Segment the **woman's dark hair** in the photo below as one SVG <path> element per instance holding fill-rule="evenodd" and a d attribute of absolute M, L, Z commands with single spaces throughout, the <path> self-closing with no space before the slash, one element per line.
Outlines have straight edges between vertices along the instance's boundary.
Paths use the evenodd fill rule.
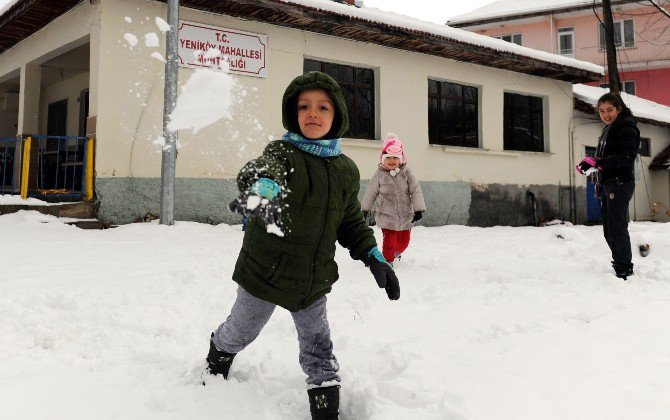
<path fill-rule="evenodd" d="M 633 115 L 631 110 L 626 105 L 623 101 L 620 95 L 614 93 L 608 92 L 600 97 L 597 103 L 597 107 L 604 103 L 608 102 L 613 104 L 617 108 L 621 108 L 621 115 Z"/>

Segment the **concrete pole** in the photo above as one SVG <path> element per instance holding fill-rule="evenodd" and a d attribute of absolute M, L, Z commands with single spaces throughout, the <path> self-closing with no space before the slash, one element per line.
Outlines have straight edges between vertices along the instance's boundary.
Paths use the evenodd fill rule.
<path fill-rule="evenodd" d="M 175 175 L 177 132 L 168 130 L 168 123 L 177 101 L 178 60 L 179 0 L 168 0 L 167 23 L 171 26 L 166 35 L 166 52 L 164 102 L 163 128 L 165 143 L 162 153 L 161 193 L 160 224 L 173 225 L 174 221 Z"/>
<path fill-rule="evenodd" d="M 606 46 L 607 66 L 608 70 L 609 88 L 611 93 L 620 94 L 620 83 L 617 64 L 616 49 L 614 38 L 614 32 L 613 19 L 611 9 L 610 0 L 603 0 L 603 6 Z M 621 37 L 625 36 L 622 32 Z"/>

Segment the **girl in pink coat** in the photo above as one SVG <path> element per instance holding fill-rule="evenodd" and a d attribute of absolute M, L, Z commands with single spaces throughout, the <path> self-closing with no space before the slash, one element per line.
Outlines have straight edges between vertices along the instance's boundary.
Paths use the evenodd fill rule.
<path fill-rule="evenodd" d="M 375 213 L 375 223 L 382 229 L 383 237 L 383 247 L 382 252 L 386 260 L 391 264 L 405 251 L 409 244 L 411 229 L 417 221 L 421 219 L 426 207 L 419 182 L 407 166 L 407 160 L 402 143 L 395 134 L 389 134 L 383 144 L 379 166 L 369 183 L 361 204 L 366 220 L 374 205 Z"/>

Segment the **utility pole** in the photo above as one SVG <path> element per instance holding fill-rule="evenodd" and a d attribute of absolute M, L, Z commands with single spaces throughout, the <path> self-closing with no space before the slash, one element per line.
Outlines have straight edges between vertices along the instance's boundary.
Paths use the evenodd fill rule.
<path fill-rule="evenodd" d="M 614 27 L 611 9 L 610 0 L 602 0 L 603 5 L 604 23 L 606 46 L 606 51 L 608 74 L 610 93 L 620 94 L 620 83 L 617 64 L 615 40 L 614 39 Z"/>
<path fill-rule="evenodd" d="M 176 105 L 177 95 L 178 65 L 178 44 L 179 0 L 167 0 L 167 22 L 171 28 L 166 35 L 166 53 L 164 99 L 163 132 L 165 143 L 162 152 L 160 211 L 160 224 L 169 225 L 174 225 L 175 168 L 176 164 L 176 154 L 177 132 L 168 129 L 170 117 Z"/>

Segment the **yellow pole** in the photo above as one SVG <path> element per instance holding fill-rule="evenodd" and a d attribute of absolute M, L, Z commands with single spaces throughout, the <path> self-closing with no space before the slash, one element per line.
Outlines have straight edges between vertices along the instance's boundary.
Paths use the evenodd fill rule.
<path fill-rule="evenodd" d="M 30 164 L 31 137 L 27 137 L 24 142 L 23 156 L 22 161 L 21 189 L 21 199 L 27 199 L 28 189 L 28 183 Z"/>
<path fill-rule="evenodd" d="M 93 197 L 93 182 L 94 176 L 93 172 L 94 146 L 94 138 L 88 138 L 87 141 L 86 166 L 85 194 L 84 197 L 85 201 L 90 201 Z"/>

